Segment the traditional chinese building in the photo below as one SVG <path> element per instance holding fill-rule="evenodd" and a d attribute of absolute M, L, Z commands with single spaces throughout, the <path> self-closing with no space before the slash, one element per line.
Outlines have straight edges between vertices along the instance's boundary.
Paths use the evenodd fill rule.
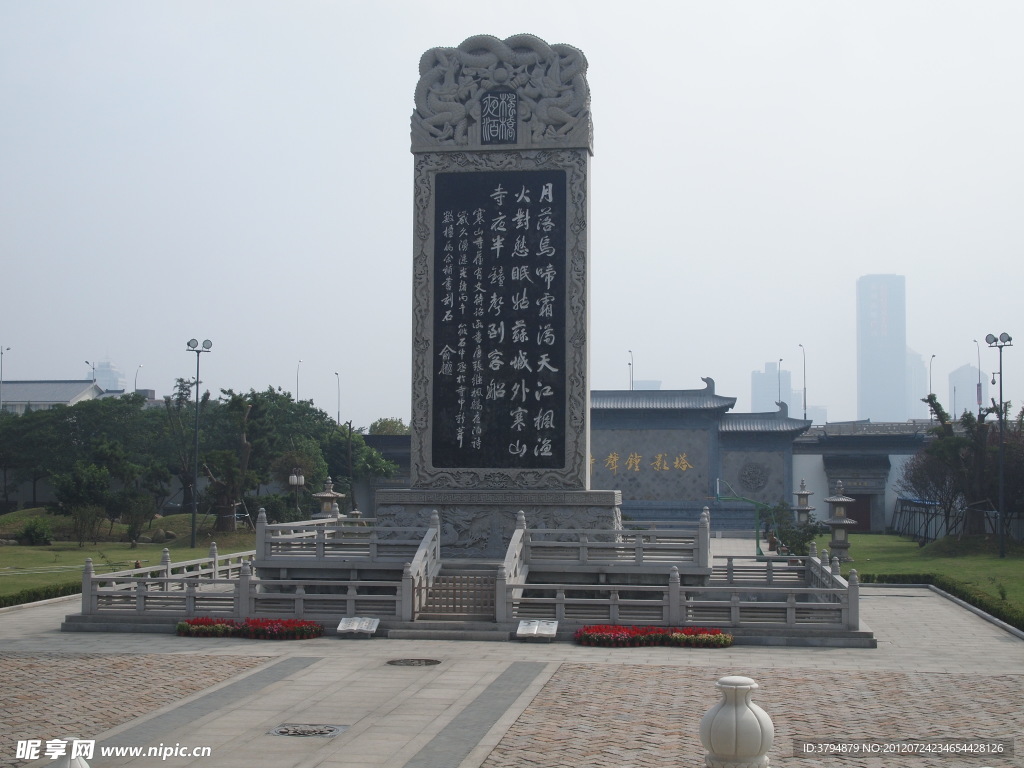
<path fill-rule="evenodd" d="M 595 489 L 621 490 L 623 516 L 638 520 L 696 520 L 703 506 L 711 507 L 716 528 L 750 527 L 753 506 L 746 499 L 769 505 L 792 502 L 793 441 L 810 427 L 812 422 L 789 417 L 785 403 L 772 413 L 729 413 L 737 399 L 716 394 L 713 379 L 704 379 L 707 387 L 697 390 L 613 390 L 591 392 L 591 486 Z"/>
<path fill-rule="evenodd" d="M 633 520 L 697 520 L 703 506 L 711 506 L 715 529 L 752 529 L 754 504 L 736 499 L 748 499 L 770 505 L 793 502 L 793 447 L 795 439 L 808 430 L 812 422 L 788 417 L 786 404 L 770 413 L 730 413 L 737 399 L 716 394 L 713 380 L 705 378 L 706 388 L 695 390 L 600 390 L 591 392 L 590 487 L 596 490 L 621 490 L 623 515 Z M 399 475 L 383 482 L 380 487 L 402 487 L 408 483 L 409 439 L 404 436 L 367 436 L 367 442 L 400 465 Z M 367 497 L 366 505 L 372 508 L 373 501 Z"/>

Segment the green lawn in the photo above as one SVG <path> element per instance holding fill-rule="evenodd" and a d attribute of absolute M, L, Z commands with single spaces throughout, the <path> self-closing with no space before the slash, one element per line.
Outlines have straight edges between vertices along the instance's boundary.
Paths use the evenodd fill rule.
<path fill-rule="evenodd" d="M 217 541 L 219 554 L 224 554 L 255 549 L 255 535 L 253 531 L 219 532 L 212 530 L 213 516 L 204 515 L 197 517 L 197 548 L 189 548 L 191 533 L 191 515 L 168 516 L 157 520 L 142 532 L 150 536 L 158 529 L 175 532 L 177 538 L 163 543 L 139 544 L 134 548 L 126 541 L 111 541 L 87 542 L 83 548 L 73 541 L 57 541 L 45 546 L 0 546 L 0 595 L 11 595 L 24 589 L 80 581 L 85 559 L 91 557 L 95 568 L 99 572 L 131 568 L 137 559 L 144 565 L 153 565 L 160 562 L 163 549 L 168 547 L 173 563 L 207 557 L 211 541 Z M 21 510 L 0 516 L 0 538 L 11 539 L 30 517 L 43 517 L 57 536 L 70 537 L 70 519 L 49 515 L 39 510 Z M 115 539 L 123 535 L 123 526 L 115 524 L 110 537 Z M 108 524 L 103 525 L 103 535 L 108 531 Z"/>
<path fill-rule="evenodd" d="M 1005 590 L 1005 600 L 1024 610 L 1024 545 L 1007 540 L 1006 558 L 999 558 L 996 542 L 980 537 L 966 537 L 959 542 L 952 538 L 934 542 L 922 547 L 910 539 L 892 535 L 866 534 L 851 534 L 849 554 L 855 561 L 843 564 L 842 570 L 844 577 L 852 567 L 860 574 L 939 574 L 957 580 L 996 599 L 1001 599 L 1000 586 Z M 817 538 L 818 551 L 828 547 L 829 535 Z"/>

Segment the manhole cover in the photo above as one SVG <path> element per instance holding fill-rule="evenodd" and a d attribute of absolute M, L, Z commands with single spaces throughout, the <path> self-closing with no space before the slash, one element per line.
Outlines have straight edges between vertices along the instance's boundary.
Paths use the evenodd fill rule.
<path fill-rule="evenodd" d="M 304 737 L 332 737 L 338 735 L 349 727 L 323 724 L 283 724 L 269 731 L 273 735 Z"/>
<path fill-rule="evenodd" d="M 388 665 L 399 666 L 428 666 L 440 664 L 440 660 L 430 659 L 397 659 L 386 662 Z"/>

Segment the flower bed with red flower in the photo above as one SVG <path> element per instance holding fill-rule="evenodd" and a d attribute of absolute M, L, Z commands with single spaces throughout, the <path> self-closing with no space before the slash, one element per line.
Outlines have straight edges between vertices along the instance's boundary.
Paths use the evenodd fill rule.
<path fill-rule="evenodd" d="M 259 639 L 273 639 L 282 640 L 315 638 L 324 635 L 324 626 L 317 622 L 292 619 L 247 619 L 241 622 L 231 619 L 200 617 L 179 622 L 176 626 L 176 632 L 179 636 L 198 637 L 239 637 Z"/>
<path fill-rule="evenodd" d="M 573 638 L 582 645 L 606 647 L 670 646 L 681 647 L 707 647 L 714 648 L 732 646 L 733 636 L 718 629 L 697 627 L 675 628 L 640 626 L 600 625 L 588 625 L 576 631 Z"/>

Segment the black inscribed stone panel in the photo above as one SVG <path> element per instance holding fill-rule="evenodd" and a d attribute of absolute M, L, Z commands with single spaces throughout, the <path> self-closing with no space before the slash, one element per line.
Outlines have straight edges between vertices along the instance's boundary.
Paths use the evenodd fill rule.
<path fill-rule="evenodd" d="M 433 466 L 440 468 L 562 468 L 566 465 L 565 440 L 567 412 L 566 373 L 566 173 L 558 170 L 530 171 L 441 173 L 435 176 L 435 205 L 432 436 Z"/>

